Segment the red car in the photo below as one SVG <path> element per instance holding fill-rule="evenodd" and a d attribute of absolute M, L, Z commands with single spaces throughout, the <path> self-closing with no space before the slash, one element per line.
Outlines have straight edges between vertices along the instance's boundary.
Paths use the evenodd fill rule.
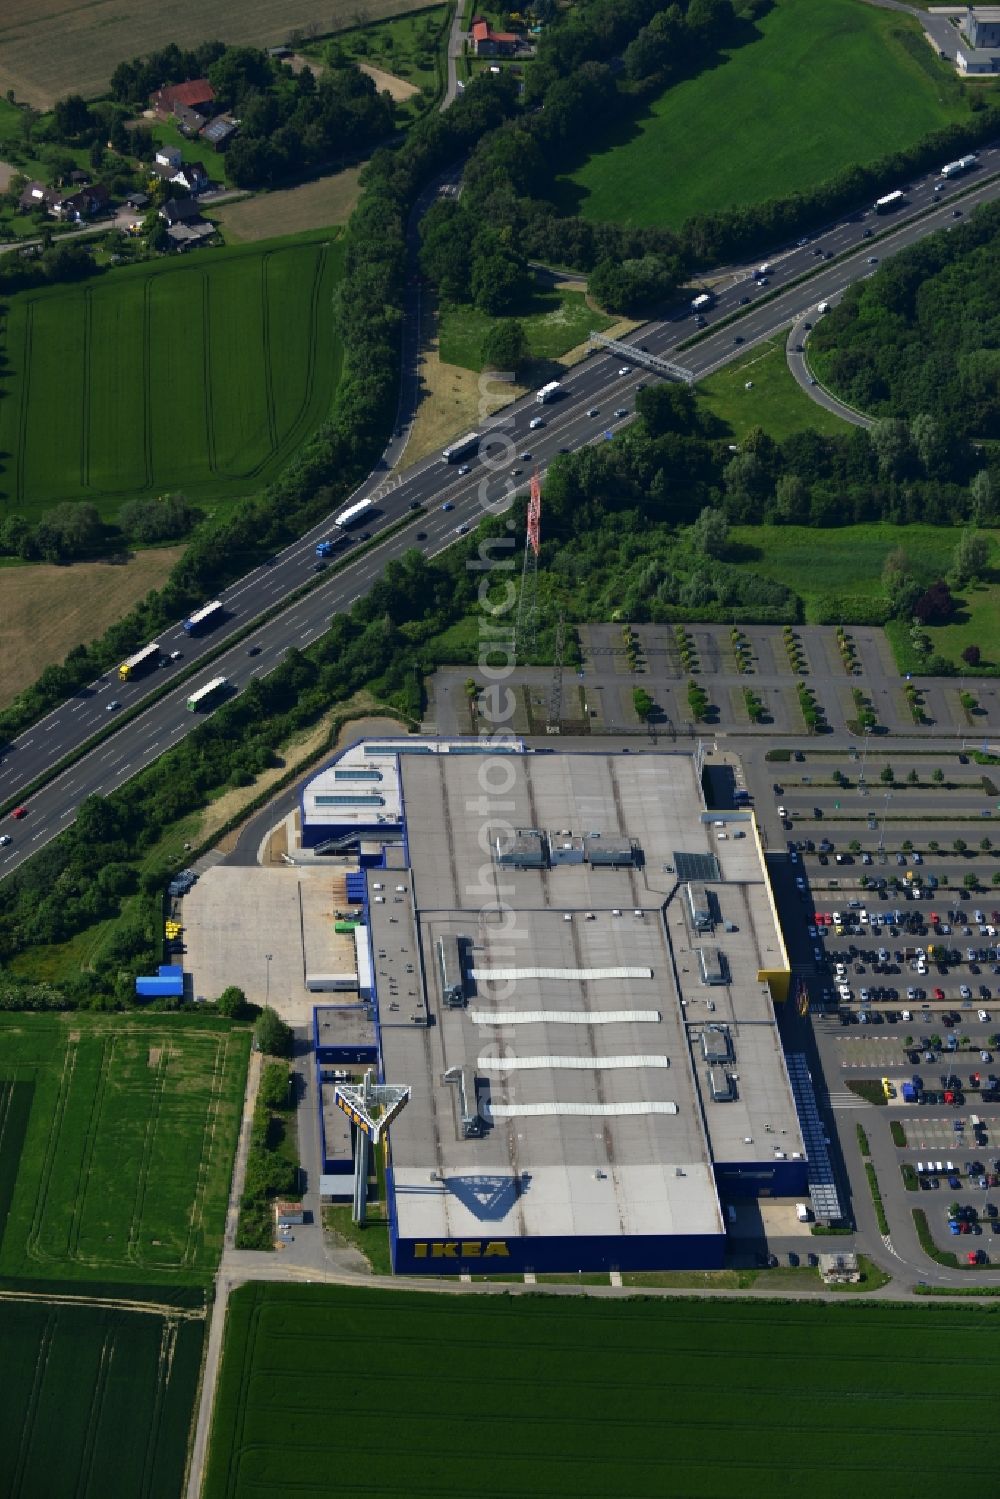
<path fill-rule="evenodd" d="M 944 991 L 938 987 L 934 987 L 933 994 L 935 1000 L 943 1001 L 945 997 Z"/>
<path fill-rule="evenodd" d="M 969 1265 L 974 1265 L 978 1263 L 979 1253 L 978 1251 L 970 1251 L 967 1255 L 967 1261 Z"/>
<path fill-rule="evenodd" d="M 12 817 L 16 820 L 23 819 L 27 814 L 27 808 L 20 806 L 13 810 Z"/>
<path fill-rule="evenodd" d="M 955 1096 L 954 1091 L 950 1090 L 945 1090 L 943 1095 L 944 1103 L 951 1105 L 955 1103 Z"/>

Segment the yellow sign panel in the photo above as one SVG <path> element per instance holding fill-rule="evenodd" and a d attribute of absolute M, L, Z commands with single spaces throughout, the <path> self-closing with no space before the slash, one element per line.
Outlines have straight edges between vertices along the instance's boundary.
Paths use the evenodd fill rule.
<path fill-rule="evenodd" d="M 509 1257 L 510 1252 L 506 1243 L 502 1241 L 439 1241 L 437 1242 L 415 1242 L 414 1247 L 414 1257 L 420 1259 L 458 1259 L 504 1257 Z"/>

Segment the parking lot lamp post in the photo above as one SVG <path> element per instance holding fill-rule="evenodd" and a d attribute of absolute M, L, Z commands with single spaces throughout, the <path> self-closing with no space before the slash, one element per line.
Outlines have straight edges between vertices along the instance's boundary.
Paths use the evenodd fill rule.
<path fill-rule="evenodd" d="M 273 953 L 265 953 L 266 971 L 266 991 L 265 1006 L 269 1006 L 270 972 L 270 967 L 273 957 Z"/>
<path fill-rule="evenodd" d="M 885 824 L 892 795 L 891 791 L 886 793 L 884 807 L 881 822 L 880 833 L 878 845 L 878 855 L 880 863 L 885 861 L 886 857 L 884 848 L 885 828 Z"/>

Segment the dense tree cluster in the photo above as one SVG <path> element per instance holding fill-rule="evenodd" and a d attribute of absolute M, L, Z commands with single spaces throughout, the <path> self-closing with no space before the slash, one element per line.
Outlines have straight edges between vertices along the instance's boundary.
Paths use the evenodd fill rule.
<path fill-rule="evenodd" d="M 978 208 L 963 225 L 920 241 L 889 259 L 875 277 L 857 283 L 813 332 L 814 345 L 829 383 L 851 404 L 877 415 L 909 418 L 920 461 L 937 478 L 952 470 L 955 446 L 962 437 L 994 437 L 1000 427 L 1000 204 Z"/>

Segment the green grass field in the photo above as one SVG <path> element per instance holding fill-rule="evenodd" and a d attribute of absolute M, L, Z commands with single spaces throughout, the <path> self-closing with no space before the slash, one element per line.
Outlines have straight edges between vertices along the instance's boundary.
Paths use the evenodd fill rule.
<path fill-rule="evenodd" d="M 853 605 L 882 597 L 881 573 L 887 554 L 900 548 L 908 555 L 914 576 L 929 585 L 948 571 L 951 554 L 960 537 L 960 530 L 924 525 L 898 526 L 883 522 L 821 530 L 798 526 L 736 526 L 730 531 L 730 560 L 747 564 L 756 572 L 787 585 L 803 599 L 807 621 L 830 622 L 833 614 L 850 623 Z M 993 570 L 989 581 L 958 592 L 960 607 L 955 623 L 928 629 L 935 651 L 958 663 L 961 650 L 971 642 L 980 645 L 985 663 L 1000 664 L 1000 539 L 994 531 L 991 535 Z M 900 670 L 919 670 L 917 659 L 899 659 Z"/>
<path fill-rule="evenodd" d="M 778 442 L 794 433 L 809 429 L 832 435 L 844 435 L 849 430 L 847 424 L 810 399 L 797 383 L 788 369 L 784 338 L 776 338 L 756 346 L 743 357 L 699 383 L 696 390 L 704 405 L 728 427 L 730 435 L 740 441 L 751 427 L 759 426 Z M 747 381 L 752 382 L 752 389 L 746 389 Z"/>
<path fill-rule="evenodd" d="M 858 1499 L 903 1492 L 915 1499 L 939 1495 L 955 1468 L 946 1443 L 926 1443 L 926 1350 L 934 1348 L 936 1423 L 986 1430 L 993 1419 L 1000 1360 L 989 1332 L 993 1310 L 874 1304 L 799 1304 L 662 1300 L 507 1299 L 261 1284 L 241 1287 L 231 1300 L 203 1499 L 264 1499 L 280 1490 L 323 1499 L 335 1490 L 328 1459 L 335 1451 L 338 1475 L 365 1475 L 346 1487 L 383 1497 L 483 1492 L 497 1499 L 623 1494 L 632 1499 L 719 1499 L 722 1495 L 837 1498 L 847 1489 Z M 361 1375 L 353 1352 L 359 1344 L 379 1352 L 377 1382 Z"/>
<path fill-rule="evenodd" d="M 532 359 L 553 361 L 586 341 L 590 331 L 601 332 L 617 320 L 590 309 L 583 292 L 560 289 L 535 289 L 514 317 L 523 324 Z M 482 347 L 486 335 L 495 320 L 471 306 L 445 304 L 440 314 L 440 355 L 441 361 L 479 372 L 483 368 Z"/>
<path fill-rule="evenodd" d="M 204 1323 L 201 1317 L 52 1302 L 14 1303 L 0 1300 L 0 1345 L 3 1349 L 4 1397 L 0 1405 L 0 1492 L 12 1499 L 110 1499 L 115 1496 L 149 1499 L 180 1499 L 189 1431 L 199 1372 Z"/>
<path fill-rule="evenodd" d="M 249 1035 L 211 1017 L 2 1014 L 0 1026 L 0 1274 L 50 1281 L 99 1279 L 120 1282 L 206 1281 L 219 1257 L 249 1051 Z"/>
<path fill-rule="evenodd" d="M 960 84 L 933 55 L 913 20 L 851 0 L 778 0 L 772 11 L 757 23 L 760 39 L 731 50 L 718 65 L 668 90 L 636 121 L 619 124 L 604 150 L 591 156 L 563 180 L 562 205 L 594 219 L 679 226 L 691 216 L 784 196 L 829 178 L 848 165 L 868 163 L 912 144 L 931 131 L 967 114 Z"/>
<path fill-rule="evenodd" d="M 329 412 L 339 371 L 341 349 L 332 329 L 331 301 L 343 253 L 327 232 L 285 241 L 211 250 L 115 271 L 79 284 L 17 295 L 10 302 L 1 348 L 6 358 L 0 406 L 0 493 L 10 508 L 33 518 L 57 500 L 89 500 L 110 518 L 125 499 L 177 489 L 205 502 L 222 502 L 265 483 Z"/>

